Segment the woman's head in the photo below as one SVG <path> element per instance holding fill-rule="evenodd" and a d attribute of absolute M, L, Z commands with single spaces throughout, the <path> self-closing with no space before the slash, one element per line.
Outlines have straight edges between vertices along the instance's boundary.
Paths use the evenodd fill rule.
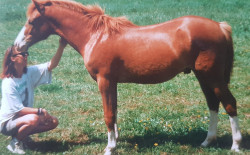
<path fill-rule="evenodd" d="M 15 66 L 23 66 L 23 73 L 26 73 L 27 71 L 27 60 L 28 52 L 22 52 L 22 53 L 16 50 L 16 47 L 13 45 L 6 50 L 3 62 L 3 67 L 2 65 L 3 70 L 2 71 L 1 78 L 6 78 L 12 77 L 10 78 L 17 77 L 17 71 Z"/>

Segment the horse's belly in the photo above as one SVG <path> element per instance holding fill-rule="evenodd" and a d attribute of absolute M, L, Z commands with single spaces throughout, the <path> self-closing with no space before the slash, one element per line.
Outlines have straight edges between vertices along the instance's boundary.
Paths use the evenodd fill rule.
<path fill-rule="evenodd" d="M 130 68 L 120 70 L 119 82 L 124 82 L 124 83 L 128 82 L 135 83 L 146 83 L 150 84 L 157 83 L 165 82 L 165 81 L 169 80 L 175 76 L 180 72 L 182 71 L 180 66 L 179 69 L 176 65 L 176 67 L 172 67 L 162 66 L 160 64 L 158 65 L 153 66 L 147 65 L 141 66 L 137 68 Z"/>
<path fill-rule="evenodd" d="M 123 62 L 119 64 L 122 66 L 117 68 L 119 68 L 118 73 L 119 71 L 119 81 L 122 82 L 148 83 L 160 83 L 168 80 L 172 78 L 177 74 L 183 71 L 188 65 L 186 61 L 182 61 L 185 59 L 180 55 L 176 55 L 173 51 L 163 50 L 159 49 L 152 52 L 141 52 L 144 54 L 136 54 L 132 53 L 128 56 L 126 57 L 122 57 Z"/>

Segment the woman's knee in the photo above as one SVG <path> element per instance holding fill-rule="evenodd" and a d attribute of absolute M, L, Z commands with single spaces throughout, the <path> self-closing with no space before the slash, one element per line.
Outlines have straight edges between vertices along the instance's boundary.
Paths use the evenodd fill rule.
<path fill-rule="evenodd" d="M 50 118 L 45 121 L 45 125 L 50 126 L 51 129 L 53 129 L 57 127 L 59 123 L 58 119 L 56 117 L 52 116 Z"/>
<path fill-rule="evenodd" d="M 57 118 L 52 116 L 52 123 L 55 129 L 58 125 L 59 123 L 59 122 Z"/>

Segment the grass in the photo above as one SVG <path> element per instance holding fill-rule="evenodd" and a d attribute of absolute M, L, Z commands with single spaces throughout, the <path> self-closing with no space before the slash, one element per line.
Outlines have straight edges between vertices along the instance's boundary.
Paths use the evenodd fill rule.
<path fill-rule="evenodd" d="M 118 154 L 235 154 L 229 150 L 232 144 L 230 123 L 224 109 L 220 105 L 218 131 L 218 140 L 211 147 L 203 148 L 199 146 L 206 136 L 209 119 L 209 114 L 203 94 L 193 73 L 186 75 L 181 73 L 173 79 L 164 83 L 152 85 L 118 84 L 118 122 L 120 133 L 120 138 L 116 152 Z M 54 131 L 33 135 L 35 143 L 31 144 L 31 150 L 27 150 L 27 154 L 46 154 L 50 155 L 69 154 L 101 154 L 107 143 L 107 130 L 104 122 L 101 99 L 96 83 L 91 78 L 85 68 L 82 57 L 71 47 L 67 47 L 58 68 L 53 71 L 53 84 L 39 87 L 36 91 L 35 98 L 35 107 L 45 107 L 49 112 L 58 117 L 60 124 Z M 235 63 L 230 88 L 238 102 L 238 111 L 243 138 L 242 149 L 242 154 L 250 154 L 250 44 L 250 21 L 249 14 L 250 2 L 246 0 L 205 0 L 201 1 L 195 0 L 179 0 L 175 1 L 167 0 L 125 0 L 121 1 L 109 0 L 97 0 L 93 2 L 85 0 L 77 0 L 84 4 L 99 4 L 110 16 L 126 16 L 137 25 L 148 25 L 163 22 L 184 15 L 200 15 L 218 21 L 227 21 L 232 27 L 235 52 Z M 0 61 L 2 65 L 2 59 L 5 51 L 13 42 L 26 20 L 25 14 L 27 6 L 30 1 L 24 0 L 0 0 Z M 57 49 L 59 37 L 52 36 L 47 40 L 39 43 L 30 48 L 29 65 L 46 62 L 50 60 Z M 0 134 L 0 154 L 9 154 L 6 148 L 10 138 Z"/>

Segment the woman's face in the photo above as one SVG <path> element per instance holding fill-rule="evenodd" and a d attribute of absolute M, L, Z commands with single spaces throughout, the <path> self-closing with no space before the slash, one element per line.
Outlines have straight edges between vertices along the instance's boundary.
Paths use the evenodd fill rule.
<path fill-rule="evenodd" d="M 16 50 L 18 49 L 14 48 L 13 51 L 11 59 L 14 63 L 14 64 L 19 66 L 19 67 L 23 66 L 21 67 L 26 67 L 27 65 L 27 60 L 29 53 L 27 52 L 21 52 Z"/>

